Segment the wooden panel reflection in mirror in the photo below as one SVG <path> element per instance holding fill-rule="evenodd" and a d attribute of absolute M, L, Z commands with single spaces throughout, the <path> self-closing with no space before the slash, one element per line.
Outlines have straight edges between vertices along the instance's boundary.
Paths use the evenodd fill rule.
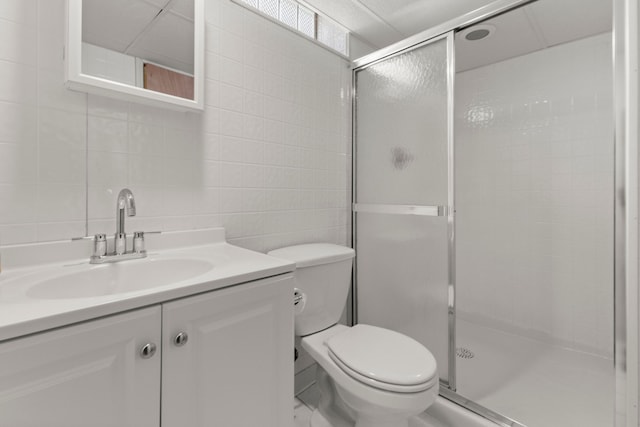
<path fill-rule="evenodd" d="M 144 88 L 155 91 L 191 100 L 194 99 L 194 78 L 189 75 L 181 73 L 149 63 L 144 63 Z"/>

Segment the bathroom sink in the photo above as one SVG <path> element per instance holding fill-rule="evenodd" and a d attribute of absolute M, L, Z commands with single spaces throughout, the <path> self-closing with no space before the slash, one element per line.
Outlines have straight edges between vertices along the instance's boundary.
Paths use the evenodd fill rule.
<path fill-rule="evenodd" d="M 43 299 L 67 299 L 96 297 L 138 291 L 171 284 L 199 276 L 213 269 L 213 264 L 205 260 L 195 259 L 147 259 L 136 261 L 130 261 L 92 266 L 87 269 L 66 274 L 36 282 L 26 292 L 29 297 Z"/>

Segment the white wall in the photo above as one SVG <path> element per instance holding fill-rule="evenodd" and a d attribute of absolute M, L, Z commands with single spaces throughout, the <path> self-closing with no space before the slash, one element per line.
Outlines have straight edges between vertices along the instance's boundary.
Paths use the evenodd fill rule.
<path fill-rule="evenodd" d="M 456 75 L 456 104 L 457 282 L 458 312 L 463 318 L 611 357 L 613 338 L 613 143 L 611 36 L 604 34 L 462 73 Z"/>
<path fill-rule="evenodd" d="M 371 53 L 377 50 L 377 48 L 351 34 L 350 36 L 349 53 L 351 60 L 355 60 Z"/>
<path fill-rule="evenodd" d="M 204 113 L 179 113 L 69 91 L 63 87 L 64 0 L 4 0 L 0 5 L 0 240 L 2 245 L 62 239 L 100 232 L 111 233 L 115 228 L 115 196 L 122 187 L 130 187 L 136 196 L 138 217 L 128 220 L 127 230 L 174 230 L 224 225 L 232 242 L 262 251 L 283 245 L 317 240 L 347 243 L 350 153 L 350 73 L 346 61 L 226 0 L 206 1 L 206 107 Z"/>
<path fill-rule="evenodd" d="M 82 62 L 81 69 L 83 73 L 109 80 L 118 82 L 126 85 L 143 87 L 143 84 L 137 85 L 136 78 L 137 73 L 136 64 L 136 57 L 84 42 L 82 44 Z"/>

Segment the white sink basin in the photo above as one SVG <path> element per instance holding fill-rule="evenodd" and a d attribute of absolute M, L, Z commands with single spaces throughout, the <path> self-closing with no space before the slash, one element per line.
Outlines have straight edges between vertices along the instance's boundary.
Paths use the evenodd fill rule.
<path fill-rule="evenodd" d="M 213 269 L 214 265 L 206 260 L 196 259 L 151 259 L 147 259 L 92 266 L 88 269 L 59 276 L 36 282 L 26 292 L 27 296 L 40 299 L 67 299 L 96 297 L 138 291 L 171 284 L 199 276 Z"/>
<path fill-rule="evenodd" d="M 18 337 L 126 311 L 176 300 L 198 294 L 292 272 L 296 264 L 226 243 L 223 227 L 204 230 L 191 230 L 150 235 L 145 247 L 151 250 L 147 258 L 123 261 L 113 264 L 93 265 L 87 259 L 94 243 L 88 240 L 51 242 L 3 247 L 2 253 L 3 269 L 0 279 L 0 342 Z"/>

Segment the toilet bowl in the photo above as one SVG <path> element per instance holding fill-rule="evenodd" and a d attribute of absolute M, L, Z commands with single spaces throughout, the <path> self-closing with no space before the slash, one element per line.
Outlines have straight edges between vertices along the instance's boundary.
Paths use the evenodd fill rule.
<path fill-rule="evenodd" d="M 367 325 L 357 325 L 351 328 L 339 324 L 325 330 L 302 338 L 302 346 L 326 373 L 335 386 L 335 390 L 348 409 L 325 407 L 325 411 L 333 410 L 338 413 L 337 417 L 345 419 L 345 411 L 354 424 L 344 424 L 359 427 L 408 427 L 409 418 L 422 412 L 434 402 L 438 394 L 439 384 L 435 360 L 428 350 L 416 342 L 403 335 L 388 330 Z M 362 342 L 380 335 L 381 339 L 375 346 L 362 346 L 358 336 L 362 334 L 366 336 Z M 391 334 L 408 346 L 387 348 Z M 330 427 L 339 426 L 342 419 L 336 421 L 336 414 L 331 412 L 327 417 Z M 347 361 L 340 360 L 342 353 L 335 354 L 331 348 L 346 352 Z M 322 390 L 323 384 L 319 383 L 323 397 L 333 390 Z M 409 346 L 411 353 L 401 354 Z M 350 343 L 354 345 L 353 349 L 340 347 L 346 347 Z M 350 349 L 357 354 L 349 354 Z"/>
<path fill-rule="evenodd" d="M 338 323 L 347 298 L 351 276 L 352 262 L 355 252 L 351 248 L 330 244 L 306 244 L 274 250 L 269 255 L 295 262 L 296 299 L 295 332 L 301 338 L 302 346 L 318 364 L 317 381 L 321 394 L 320 403 L 311 418 L 311 427 L 408 427 L 410 418 L 426 410 L 437 398 L 439 387 L 439 380 L 435 358 L 423 345 L 409 337 L 394 331 L 374 326 L 360 324 L 350 327 Z"/>

